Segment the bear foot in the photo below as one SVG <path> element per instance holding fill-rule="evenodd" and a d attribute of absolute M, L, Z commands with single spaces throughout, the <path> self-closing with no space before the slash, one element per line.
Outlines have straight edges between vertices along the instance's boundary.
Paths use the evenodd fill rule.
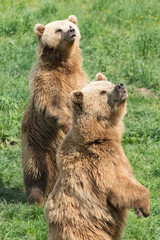
<path fill-rule="evenodd" d="M 39 206 L 43 206 L 44 204 L 44 196 L 42 190 L 37 187 L 34 187 L 30 192 L 29 197 L 28 195 L 28 200 L 29 204 L 38 204 Z"/>

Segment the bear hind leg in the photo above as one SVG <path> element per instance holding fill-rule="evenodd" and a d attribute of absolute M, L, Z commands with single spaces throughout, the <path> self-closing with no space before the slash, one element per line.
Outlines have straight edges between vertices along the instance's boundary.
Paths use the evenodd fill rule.
<path fill-rule="evenodd" d="M 41 206 L 43 205 L 46 197 L 46 194 L 48 186 L 47 187 L 49 175 L 47 163 L 47 158 L 46 160 L 45 154 L 40 154 L 40 155 L 36 153 L 32 150 L 33 151 L 29 151 L 24 154 L 23 155 L 23 163 L 22 161 L 23 169 L 24 183 L 27 196 L 27 199 L 30 205 L 35 203 Z"/>

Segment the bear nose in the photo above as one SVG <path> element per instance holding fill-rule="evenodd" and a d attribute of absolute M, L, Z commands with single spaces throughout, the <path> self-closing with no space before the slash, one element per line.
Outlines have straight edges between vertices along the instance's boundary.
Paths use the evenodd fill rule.
<path fill-rule="evenodd" d="M 74 33 L 75 31 L 75 29 L 74 28 L 70 28 L 68 31 L 70 32 L 68 33 Z"/>
<path fill-rule="evenodd" d="M 125 87 L 123 83 L 120 83 L 116 85 L 116 89 L 119 91 L 125 90 Z"/>

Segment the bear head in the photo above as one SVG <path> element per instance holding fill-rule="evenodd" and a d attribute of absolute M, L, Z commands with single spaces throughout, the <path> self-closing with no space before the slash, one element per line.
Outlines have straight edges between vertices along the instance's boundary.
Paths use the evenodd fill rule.
<path fill-rule="evenodd" d="M 71 103 L 73 111 L 73 127 L 77 125 L 79 129 L 82 126 L 87 129 L 92 128 L 91 131 L 93 131 L 96 127 L 97 122 L 104 128 L 110 127 L 108 128 L 115 128 L 120 126 L 122 122 L 123 117 L 126 111 L 126 100 L 128 96 L 125 86 L 121 83 L 115 85 L 111 82 L 109 82 L 105 76 L 100 73 L 98 73 L 95 80 L 87 85 L 80 91 L 73 91 L 71 94 Z"/>
<path fill-rule="evenodd" d="M 36 34 L 38 39 L 39 45 L 38 51 L 40 56 L 45 53 L 43 52 L 47 50 L 47 55 L 49 50 L 51 53 L 53 49 L 54 50 L 54 54 L 63 55 L 67 54 L 68 55 L 70 51 L 68 50 L 74 45 L 79 46 L 80 37 L 80 33 L 78 28 L 77 25 L 78 22 L 76 16 L 72 15 L 70 16 L 69 16 L 67 20 L 62 20 L 56 21 L 49 23 L 45 26 L 41 24 L 36 24 L 34 30 Z"/>

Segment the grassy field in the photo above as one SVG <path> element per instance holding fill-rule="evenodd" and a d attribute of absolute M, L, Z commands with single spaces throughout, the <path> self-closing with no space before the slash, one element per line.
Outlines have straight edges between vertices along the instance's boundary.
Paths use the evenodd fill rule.
<path fill-rule="evenodd" d="M 37 41 L 33 31 L 34 25 L 38 23 L 46 24 L 54 20 L 65 19 L 72 14 L 77 16 L 82 37 L 81 42 L 83 57 L 83 66 L 90 82 L 95 76 L 100 71 L 106 75 L 108 79 L 116 84 L 122 82 L 126 85 L 129 93 L 128 104 L 128 112 L 125 118 L 126 131 L 123 138 L 123 145 L 126 154 L 132 165 L 137 180 L 150 190 L 151 212 L 150 217 L 137 220 L 134 210 L 130 210 L 127 223 L 122 239 L 127 240 L 160 240 L 160 119 L 160 83 L 159 79 L 160 73 L 160 1 L 156 0 L 119 0 L 115 1 L 109 0 L 54 0 L 22 0 L 1 0 L 0 7 L 0 109 L 0 240 L 46 240 L 48 231 L 44 216 L 44 209 L 36 206 L 27 205 L 23 184 L 21 165 L 21 134 L 20 129 L 21 121 L 29 97 L 28 75 L 31 68 L 36 59 L 36 49 Z M 137 88 L 145 88 L 144 95 L 137 92 Z M 146 95 L 146 88 L 150 94 Z"/>

